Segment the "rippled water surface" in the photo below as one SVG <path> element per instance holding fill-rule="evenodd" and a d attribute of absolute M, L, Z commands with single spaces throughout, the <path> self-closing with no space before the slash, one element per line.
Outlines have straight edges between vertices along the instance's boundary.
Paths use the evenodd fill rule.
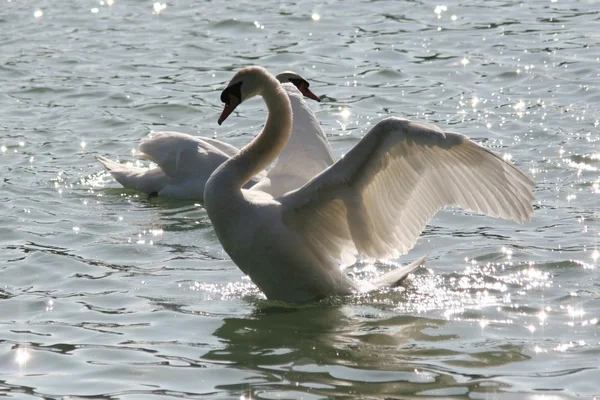
<path fill-rule="evenodd" d="M 598 266 L 600 178 L 600 10 L 594 0 L 474 1 L 437 3 L 417 1 L 228 2 L 176 0 L 154 4 L 150 1 L 0 1 L 0 303 L 0 395 L 17 398 L 151 399 L 156 398 L 414 398 L 533 399 L 600 398 L 600 275 Z M 216 137 L 241 147 L 256 134 L 266 115 L 264 104 L 255 99 L 221 127 L 215 123 L 221 108 L 219 92 L 238 68 L 257 63 L 274 72 L 293 69 L 306 77 L 324 102 L 311 104 L 338 156 L 355 144 L 372 124 L 388 113 L 428 122 L 465 134 L 506 157 L 535 178 L 537 203 L 531 223 L 520 225 L 447 208 L 436 215 L 413 250 L 401 263 L 428 255 L 427 267 L 416 271 L 403 287 L 365 296 L 331 300 L 299 308 L 268 302 L 223 252 L 205 211 L 195 203 L 155 199 L 121 188 L 100 166 L 94 155 L 135 162 L 131 151 L 152 128 Z M 353 266 L 354 273 L 368 277 L 390 269 L 389 265 Z"/>

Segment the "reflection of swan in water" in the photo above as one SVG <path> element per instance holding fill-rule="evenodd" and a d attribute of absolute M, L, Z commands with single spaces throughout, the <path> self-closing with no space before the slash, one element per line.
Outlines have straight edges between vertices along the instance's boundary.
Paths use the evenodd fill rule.
<path fill-rule="evenodd" d="M 176 132 L 151 132 L 139 145 L 138 157 L 150 159 L 158 165 L 154 168 L 142 168 L 116 162 L 101 156 L 96 157 L 114 178 L 125 187 L 158 196 L 179 199 L 188 199 L 202 202 L 206 181 L 215 169 L 228 159 L 238 153 L 239 149 L 227 143 L 211 138 L 194 136 Z M 304 185 L 311 177 L 333 164 L 334 158 L 331 148 L 313 112 L 304 100 L 302 96 L 321 101 L 309 88 L 309 83 L 301 76 L 294 72 L 284 72 L 277 75 L 293 107 L 293 135 L 278 159 L 268 172 L 260 171 L 243 187 L 248 188 L 256 186 L 261 190 L 276 196 Z"/>
<path fill-rule="evenodd" d="M 479 391 L 482 380 L 486 381 L 485 369 L 512 374 L 511 364 L 527 358 L 521 347 L 502 342 L 486 343 L 479 330 L 470 329 L 464 336 L 471 335 L 474 342 L 482 341 L 481 346 L 456 349 L 457 335 L 439 332 L 449 322 L 444 319 L 435 319 L 409 315 L 394 315 L 395 311 L 363 306 L 346 306 L 336 307 L 319 305 L 310 307 L 258 310 L 248 317 L 226 318 L 214 334 L 223 344 L 206 353 L 201 359 L 206 362 L 213 362 L 241 372 L 259 374 L 256 379 L 216 388 L 229 391 L 232 395 L 248 394 L 269 391 L 289 393 L 289 398 L 295 398 L 304 393 L 328 397 L 361 395 L 370 398 L 415 396 L 424 391 L 452 388 L 460 382 L 460 386 L 473 391 Z M 352 313 L 368 316 L 358 317 Z"/>
<path fill-rule="evenodd" d="M 353 363 L 369 368 L 382 359 L 379 356 L 360 349 L 360 343 L 368 345 L 379 334 L 381 343 L 387 342 L 390 346 L 400 346 L 407 345 L 416 330 L 432 327 L 445 322 L 438 320 L 430 320 L 408 316 L 396 316 L 388 320 L 378 320 L 377 323 L 361 321 L 349 314 L 350 310 L 349 306 L 333 306 L 321 304 L 315 304 L 307 307 L 276 307 L 258 308 L 247 318 L 225 318 L 222 326 L 213 333 L 227 345 L 225 349 L 207 353 L 203 358 L 216 361 L 226 361 L 240 363 L 254 368 L 261 365 L 280 364 L 301 360 L 308 357 L 315 364 L 342 364 L 353 359 Z M 348 347 L 353 354 L 335 355 Z M 374 336 L 378 323 L 387 326 Z M 401 334 L 405 328 L 408 334 Z"/>
<path fill-rule="evenodd" d="M 252 141 L 215 171 L 208 180 L 204 194 L 205 207 L 223 248 L 242 271 L 247 274 L 269 299 L 297 302 L 312 300 L 332 295 L 347 295 L 362 289 L 339 269 L 339 262 L 351 265 L 357 258 L 368 259 L 395 258 L 407 253 L 414 245 L 429 220 L 443 206 L 454 204 L 466 209 L 522 223 L 529 220 L 532 208 L 534 182 L 515 167 L 493 153 L 457 133 L 444 132 L 437 127 L 392 117 L 380 121 L 341 159 L 298 189 L 276 198 L 261 190 L 244 190 L 243 186 L 278 156 L 290 136 L 292 121 L 292 110 L 288 99 L 277 80 L 262 67 L 246 67 L 239 71 L 220 95 L 225 107 L 219 119 L 219 125 L 244 101 L 255 96 L 261 96 L 269 109 L 265 126 Z"/>

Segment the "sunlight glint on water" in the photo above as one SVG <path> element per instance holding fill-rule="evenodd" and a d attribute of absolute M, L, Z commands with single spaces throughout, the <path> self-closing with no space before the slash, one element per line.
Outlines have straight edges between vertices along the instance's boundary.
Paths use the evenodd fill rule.
<path fill-rule="evenodd" d="M 14 397 L 147 399 L 152 398 L 406 398 L 597 399 L 600 302 L 599 271 L 600 118 L 598 90 L 600 43 L 594 29 L 599 13 L 588 1 L 567 0 L 497 4 L 483 1 L 436 4 L 398 1 L 204 3 L 187 1 L 134 3 L 116 1 L 31 3 L 4 1 L 0 21 L 2 95 L 0 99 L 0 160 L 2 164 L 0 228 L 0 326 L 0 392 Z M 349 272 L 365 283 L 398 265 L 427 255 L 427 265 L 411 274 L 402 287 L 295 307 L 269 301 L 222 251 L 205 211 L 195 202 L 168 201 L 121 188 L 94 158 L 99 155 L 145 169 L 156 165 L 136 158 L 139 141 L 151 131 L 168 130 L 213 137 L 242 148 L 264 124 L 265 108 L 259 100 L 251 103 L 225 126 L 218 126 L 219 93 L 237 69 L 249 64 L 261 64 L 273 71 L 294 70 L 306 77 L 323 102 L 311 104 L 338 157 L 348 152 L 371 127 L 388 114 L 436 124 L 445 130 L 461 132 L 533 176 L 537 183 L 533 221 L 522 225 L 479 216 L 449 207 L 436 215 L 410 254 L 392 262 L 350 266 Z"/>

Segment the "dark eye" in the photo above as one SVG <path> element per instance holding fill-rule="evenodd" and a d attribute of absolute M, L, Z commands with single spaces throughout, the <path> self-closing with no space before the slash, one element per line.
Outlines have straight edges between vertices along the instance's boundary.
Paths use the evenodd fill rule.
<path fill-rule="evenodd" d="M 226 105 L 229 101 L 229 98 L 230 94 L 235 96 L 239 99 L 241 100 L 241 87 L 243 82 L 242 81 L 228 87 L 222 91 L 220 98 L 221 102 L 226 103 Z"/>

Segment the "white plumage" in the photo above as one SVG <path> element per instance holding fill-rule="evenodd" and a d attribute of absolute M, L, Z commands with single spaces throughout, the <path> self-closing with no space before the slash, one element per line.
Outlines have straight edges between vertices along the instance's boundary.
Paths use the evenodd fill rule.
<path fill-rule="evenodd" d="M 393 258 L 408 253 L 432 216 L 442 207 L 452 204 L 468 210 L 520 222 L 528 221 L 532 208 L 534 182 L 509 163 L 460 134 L 445 132 L 434 126 L 409 121 L 405 119 L 390 117 L 376 124 L 360 142 L 328 170 L 314 178 L 309 184 L 282 199 L 283 217 L 286 224 L 303 233 L 313 245 L 332 256 L 351 264 L 355 255 L 363 258 Z"/>
<path fill-rule="evenodd" d="M 180 199 L 188 199 L 203 202 L 203 195 L 206 182 L 215 169 L 239 151 L 236 147 L 216 139 L 201 137 L 175 132 L 152 132 L 139 144 L 138 158 L 148 159 L 157 164 L 156 168 L 142 168 L 118 163 L 101 156 L 96 157 L 111 175 L 124 187 L 159 196 Z M 294 112 L 293 136 L 269 172 L 260 171 L 245 184 L 243 188 L 251 188 L 260 182 L 259 189 L 276 196 L 300 187 L 316 174 L 334 163 L 334 157 L 329 144 L 313 112 L 304 100 L 303 95 L 316 100 L 320 99 L 308 89 L 308 82 L 295 72 L 283 72 L 277 76 L 290 100 Z"/>
<path fill-rule="evenodd" d="M 269 112 L 266 124 L 254 140 L 212 174 L 205 189 L 205 207 L 223 246 L 232 259 L 261 289 L 268 298 L 296 302 L 310 300 L 330 295 L 346 295 L 358 290 L 357 286 L 340 268 L 339 263 L 352 263 L 356 258 L 367 259 L 393 258 L 406 253 L 412 248 L 430 218 L 443 206 L 453 204 L 474 211 L 519 222 L 528 221 L 532 212 L 534 182 L 511 164 L 460 134 L 445 132 L 434 126 L 391 117 L 376 124 L 361 141 L 336 163 L 314 177 L 304 186 L 281 196 L 274 197 L 262 191 L 241 189 L 249 179 L 277 157 L 290 136 L 292 115 L 289 100 L 272 75 L 261 67 L 247 67 L 237 73 L 220 97 L 226 103 L 220 123 L 242 102 L 256 95 L 263 96 Z M 378 284 L 390 284 L 402 278 L 423 260 L 419 260 L 404 271 L 394 271 L 380 279 Z"/>

